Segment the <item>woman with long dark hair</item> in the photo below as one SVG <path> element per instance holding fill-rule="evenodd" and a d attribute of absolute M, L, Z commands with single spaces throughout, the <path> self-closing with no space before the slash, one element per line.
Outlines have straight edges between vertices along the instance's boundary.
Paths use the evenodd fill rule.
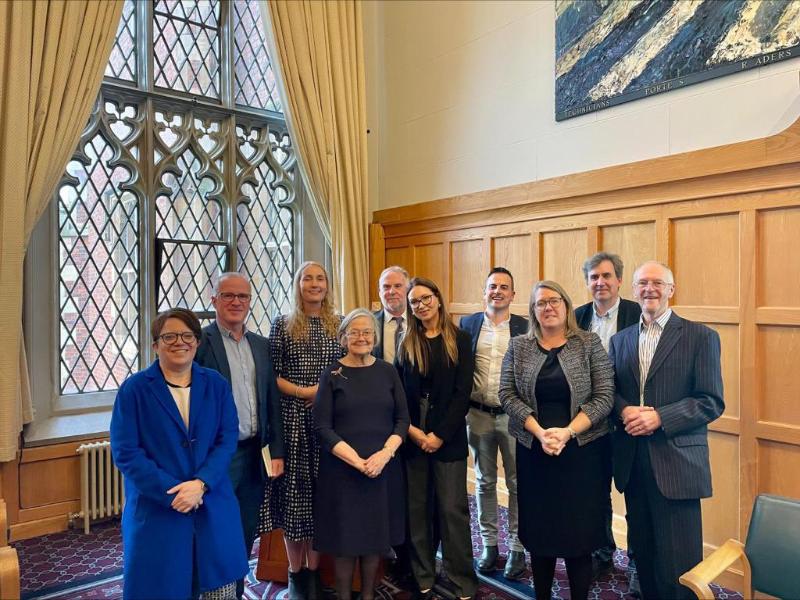
<path fill-rule="evenodd" d="M 473 362 L 470 336 L 452 323 L 439 288 L 432 280 L 418 277 L 411 280 L 408 294 L 407 327 L 396 362 L 405 389 L 411 423 L 408 434 L 409 443 L 404 446 L 408 491 L 409 533 L 412 570 L 422 598 L 431 597 L 436 575 L 435 551 L 438 543 L 433 530 L 437 530 L 441 539 L 444 567 L 458 597 L 469 598 L 477 591 L 477 578 L 474 571 L 466 485 L 467 455 L 466 417 L 473 380 Z M 439 522 L 432 522 L 435 515 Z"/>

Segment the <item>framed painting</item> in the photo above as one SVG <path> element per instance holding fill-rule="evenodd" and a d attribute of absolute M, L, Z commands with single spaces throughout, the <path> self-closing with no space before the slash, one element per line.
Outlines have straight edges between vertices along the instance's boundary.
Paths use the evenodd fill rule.
<path fill-rule="evenodd" d="M 800 0 L 556 0 L 556 58 L 555 62 L 556 92 L 556 120 L 560 121 L 640 98 L 662 93 L 714 78 L 800 56 Z"/>

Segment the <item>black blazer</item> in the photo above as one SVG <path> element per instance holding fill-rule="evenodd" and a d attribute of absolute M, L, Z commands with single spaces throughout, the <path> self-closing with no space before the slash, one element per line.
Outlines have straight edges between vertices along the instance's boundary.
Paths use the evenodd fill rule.
<path fill-rule="evenodd" d="M 661 493 L 668 499 L 697 499 L 711 496 L 712 490 L 706 425 L 724 412 L 723 389 L 720 362 L 720 340 L 717 332 L 701 324 L 684 319 L 673 313 L 663 331 L 651 363 L 645 385 L 645 404 L 657 409 L 663 426 L 649 436 L 647 446 L 655 479 Z M 639 326 L 631 326 L 611 337 L 609 356 L 615 368 L 615 400 L 614 415 L 618 420 L 625 406 L 639 405 L 640 379 L 638 348 Z M 619 425 L 614 433 L 614 476 L 617 489 L 622 493 L 628 484 L 638 442 Z"/>
<path fill-rule="evenodd" d="M 384 321 L 384 311 L 381 307 L 381 309 L 373 313 L 376 318 L 378 324 L 379 332 L 379 342 L 374 347 L 371 354 L 377 358 L 383 359 L 383 347 L 384 341 L 383 337 Z"/>
<path fill-rule="evenodd" d="M 617 332 L 621 332 L 625 328 L 638 323 L 641 313 L 641 308 L 638 303 L 621 298 L 617 316 Z M 587 331 L 591 331 L 593 312 L 593 302 L 589 302 L 575 309 L 575 314 L 579 327 Z"/>
<path fill-rule="evenodd" d="M 446 462 L 467 459 L 466 415 L 469 408 L 469 400 L 472 389 L 474 361 L 470 348 L 470 335 L 459 328 L 457 334 L 458 365 L 439 365 L 434 367 L 435 378 L 434 387 L 429 400 L 429 409 L 424 432 L 432 432 L 444 442 L 441 448 L 431 455 L 434 459 Z M 421 377 L 418 367 L 396 360 L 395 365 L 398 371 L 406 393 L 411 424 L 420 427 L 420 411 Z M 407 457 L 421 454 L 422 450 L 411 441 L 403 445 Z"/>
<path fill-rule="evenodd" d="M 262 447 L 269 445 L 270 453 L 273 458 L 285 457 L 285 450 L 279 391 L 277 387 L 276 377 L 270 356 L 268 339 L 248 330 L 245 335 L 250 345 L 254 360 L 256 375 L 256 387 L 259 427 Z M 221 333 L 215 321 L 203 329 L 203 334 L 195 359 L 198 364 L 216 370 L 230 383 L 231 373 Z"/>
<path fill-rule="evenodd" d="M 478 312 L 461 318 L 459 326 L 470 334 L 471 338 L 471 348 L 474 357 L 477 351 L 477 345 L 483 322 L 484 312 Z M 528 320 L 521 316 L 511 313 L 509 326 L 511 338 L 527 333 L 529 325 Z"/>

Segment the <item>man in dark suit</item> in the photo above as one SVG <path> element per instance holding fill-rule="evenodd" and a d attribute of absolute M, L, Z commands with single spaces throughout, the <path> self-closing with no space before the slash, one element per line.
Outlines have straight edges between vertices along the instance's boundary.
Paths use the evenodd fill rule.
<path fill-rule="evenodd" d="M 402 267 L 396 265 L 385 268 L 379 277 L 378 290 L 382 308 L 374 313 L 380 330 L 379 342 L 375 345 L 372 354 L 377 357 L 392 363 L 395 357 L 397 348 L 406 326 L 407 296 L 410 278 L 408 272 Z"/>
<path fill-rule="evenodd" d="M 254 543 L 266 472 L 262 457 L 262 448 L 268 447 L 271 457 L 271 470 L 274 477 L 281 476 L 284 468 L 284 446 L 280 399 L 266 338 L 245 329 L 245 322 L 250 308 L 251 290 L 249 281 L 239 273 L 223 273 L 216 284 L 212 297 L 212 303 L 216 311 L 216 321 L 203 329 L 203 336 L 195 358 L 200 365 L 216 370 L 231 384 L 239 422 L 238 445 L 230 465 L 229 474 L 238 500 L 247 553 L 249 558 Z M 237 584 L 237 597 L 242 598 L 244 586 L 242 579 Z"/>
<path fill-rule="evenodd" d="M 517 488 L 515 454 L 515 440 L 508 432 L 508 417 L 500 406 L 498 393 L 501 365 L 511 337 L 527 333 L 528 321 L 523 317 L 511 314 L 510 306 L 515 296 L 513 276 L 504 267 L 495 267 L 489 272 L 484 289 L 485 311 L 462 317 L 459 326 L 470 334 L 475 365 L 469 412 L 467 416 L 467 435 L 475 466 L 478 515 L 484 550 L 476 566 L 480 572 L 494 572 L 498 557 L 497 472 L 498 449 L 501 453 L 509 498 L 508 517 L 509 521 L 508 540 L 509 552 L 503 575 L 510 579 L 520 579 L 525 571 L 524 548 L 518 538 Z"/>
<path fill-rule="evenodd" d="M 608 352 L 611 337 L 616 333 L 638 322 L 641 314 L 641 307 L 635 302 L 620 298 L 619 291 L 621 286 L 624 266 L 621 258 L 614 253 L 600 252 L 588 258 L 582 266 L 583 276 L 593 300 L 575 309 L 576 320 L 581 328 L 598 334 L 604 347 Z M 613 513 L 610 490 L 606 510 L 606 530 L 607 540 L 605 546 L 592 553 L 593 573 L 595 578 L 613 569 L 613 555 L 616 548 L 612 530 L 612 521 Z M 636 595 L 638 588 L 637 580 L 631 572 L 630 591 Z M 628 546 L 629 566 L 634 569 L 633 554 L 629 539 Z"/>
<path fill-rule="evenodd" d="M 706 426 L 722 414 L 724 407 L 720 359 L 720 341 L 717 333 L 706 326 L 679 317 L 668 306 L 675 289 L 673 274 L 664 264 L 646 261 L 634 274 L 633 292 L 642 309 L 641 323 L 617 334 L 611 339 L 610 356 L 615 368 L 615 415 L 619 422 L 614 435 L 614 478 L 618 490 L 624 492 L 643 599 L 688 599 L 694 596 L 678 582 L 679 576 L 703 558 L 700 498 L 711 497 L 712 491 Z"/>

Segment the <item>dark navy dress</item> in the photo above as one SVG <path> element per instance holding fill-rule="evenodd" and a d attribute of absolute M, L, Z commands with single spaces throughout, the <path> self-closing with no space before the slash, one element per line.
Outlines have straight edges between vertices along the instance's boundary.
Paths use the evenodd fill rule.
<path fill-rule="evenodd" d="M 332 448 L 340 441 L 345 441 L 364 459 L 382 448 L 390 435 L 396 434 L 405 439 L 410 424 L 404 391 L 395 367 L 378 358 L 373 365 L 364 367 L 347 367 L 337 361 L 323 372 L 314 408 L 314 423 L 321 449 L 319 472 L 314 503 L 314 549 L 338 556 L 357 556 L 383 553 L 392 546 L 401 544 L 405 540 L 406 522 L 405 494 L 400 454 L 389 461 L 378 478 L 369 478 L 331 453 Z"/>

